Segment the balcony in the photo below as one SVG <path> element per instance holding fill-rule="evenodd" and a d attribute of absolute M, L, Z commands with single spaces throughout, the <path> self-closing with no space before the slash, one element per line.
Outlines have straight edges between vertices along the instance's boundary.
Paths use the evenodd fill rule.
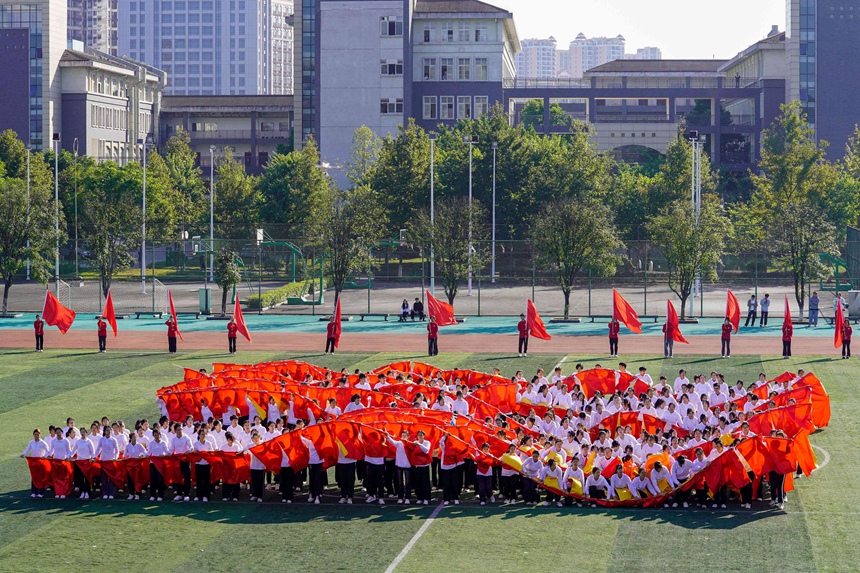
<path fill-rule="evenodd" d="M 225 130 L 203 131 L 190 132 L 191 141 L 208 140 L 250 140 L 252 137 L 252 131 L 249 129 L 245 130 Z M 259 140 L 263 139 L 286 140 L 290 138 L 290 133 L 282 131 L 265 131 L 257 130 L 256 137 Z"/>

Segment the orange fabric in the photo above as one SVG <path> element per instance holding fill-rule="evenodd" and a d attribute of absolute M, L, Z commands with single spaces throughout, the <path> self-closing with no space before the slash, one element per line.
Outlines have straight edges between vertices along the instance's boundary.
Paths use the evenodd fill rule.
<path fill-rule="evenodd" d="M 631 331 L 635 333 L 642 333 L 641 328 L 642 324 L 636 312 L 630 304 L 613 288 L 613 319 L 617 319 L 622 323 Z"/>
<path fill-rule="evenodd" d="M 544 340 L 550 340 L 551 336 L 549 335 L 543 322 L 533 302 L 529 298 L 527 301 L 527 327 L 529 330 L 532 337 Z"/>
<path fill-rule="evenodd" d="M 836 304 L 835 318 L 834 323 L 835 330 L 834 333 L 834 347 L 839 348 L 842 346 L 844 334 L 843 330 L 845 321 L 843 311 L 842 304 Z"/>
<path fill-rule="evenodd" d="M 111 327 L 115 338 L 117 335 L 117 324 L 113 301 L 111 293 L 109 289 L 107 296 L 102 317 L 106 319 Z"/>
<path fill-rule="evenodd" d="M 169 306 L 169 310 L 173 321 L 173 325 L 172 329 L 179 338 L 184 341 L 178 325 L 178 319 L 173 300 L 171 291 L 168 289 Z"/>
<path fill-rule="evenodd" d="M 738 333 L 741 313 L 741 309 L 739 301 L 731 291 L 727 289 L 726 318 L 729 319 L 735 333 Z"/>
<path fill-rule="evenodd" d="M 670 331 L 666 334 L 671 334 L 674 341 L 686 344 L 690 344 L 682 335 L 679 328 L 679 320 L 674 306 L 671 300 L 667 300 L 667 319 L 666 328 Z"/>
<path fill-rule="evenodd" d="M 816 427 L 821 428 L 826 427 L 829 423 L 831 415 L 830 398 L 819 379 L 812 373 L 806 373 L 799 381 L 795 383 L 795 386 L 807 386 L 811 388 L 812 392 L 813 414 L 813 422 Z"/>
<path fill-rule="evenodd" d="M 237 332 L 247 339 L 250 344 L 252 342 L 251 337 L 243 316 L 239 299 L 238 289 L 235 294 L 234 303 L 234 308 L 233 317 L 236 323 L 236 328 Z"/>
<path fill-rule="evenodd" d="M 428 292 L 427 291 L 428 315 L 435 317 L 436 324 L 440 327 L 458 324 L 454 317 L 454 311 L 453 306 L 437 299 Z"/>
<path fill-rule="evenodd" d="M 52 326 L 57 326 L 61 333 L 64 334 L 68 331 L 75 319 L 76 313 L 72 310 L 62 305 L 55 295 L 46 289 L 46 296 L 42 312 L 42 318 L 47 325 Z"/>

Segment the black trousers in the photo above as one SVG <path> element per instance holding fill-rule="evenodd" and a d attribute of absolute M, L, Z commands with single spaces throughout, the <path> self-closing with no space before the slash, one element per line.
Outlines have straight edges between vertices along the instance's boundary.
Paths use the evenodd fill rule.
<path fill-rule="evenodd" d="M 421 501 L 425 500 L 429 501 L 431 498 L 430 465 L 426 466 L 421 466 L 413 467 L 411 471 L 411 476 L 417 499 Z"/>
<path fill-rule="evenodd" d="M 788 341 L 783 341 L 783 356 L 788 356 L 789 358 L 792 354 L 791 353 L 791 342 L 790 340 Z"/>
<path fill-rule="evenodd" d="M 317 464 L 311 464 L 308 466 L 309 482 L 309 495 L 315 499 L 316 498 L 321 496 L 323 491 L 323 476 L 322 463 Z"/>
<path fill-rule="evenodd" d="M 512 502 L 516 501 L 517 497 L 518 485 L 520 481 L 520 476 L 516 474 L 509 476 L 502 476 L 503 493 L 506 499 Z"/>
<path fill-rule="evenodd" d="M 42 350 L 43 348 L 44 336 L 42 335 L 35 335 L 36 343 L 36 350 Z"/>
<path fill-rule="evenodd" d="M 368 495 L 379 498 L 383 498 L 385 493 L 384 488 L 384 464 L 378 464 L 366 463 L 365 468 L 366 474 L 365 485 Z"/>
<path fill-rule="evenodd" d="M 335 351 L 335 338 L 327 337 L 326 342 L 325 352 L 327 353 L 329 352 L 334 353 Z"/>
<path fill-rule="evenodd" d="M 210 478 L 211 474 L 211 466 L 208 464 L 201 464 L 195 464 L 196 486 L 196 497 L 203 498 L 209 498 L 211 490 Z"/>
<path fill-rule="evenodd" d="M 262 498 L 263 494 L 264 484 L 265 470 L 259 470 L 253 469 L 250 471 L 251 477 L 251 496 L 257 498 Z"/>
<path fill-rule="evenodd" d="M 338 463 L 335 468 L 335 475 L 341 498 L 352 499 L 354 496 L 355 489 L 356 465 L 355 463 Z"/>
<path fill-rule="evenodd" d="M 292 501 L 294 492 L 294 481 L 295 475 L 294 470 L 290 467 L 281 467 L 279 477 L 279 487 L 282 498 L 284 500 Z"/>
<path fill-rule="evenodd" d="M 439 476 L 440 468 L 441 463 L 439 458 L 433 457 L 431 464 L 431 469 L 432 487 L 439 488 L 440 484 L 440 480 Z"/>
<path fill-rule="evenodd" d="M 527 337 L 521 337 L 519 338 L 518 349 L 518 353 L 527 353 L 528 349 L 528 344 L 529 338 Z"/>
<path fill-rule="evenodd" d="M 480 501 L 483 502 L 489 501 L 489 498 L 493 496 L 492 481 L 492 475 L 485 476 L 479 474 L 477 477 L 477 491 Z"/>
<path fill-rule="evenodd" d="M 395 461 L 392 459 L 386 459 L 384 465 L 385 468 L 384 473 L 384 487 L 387 495 L 391 496 L 395 495 L 396 491 L 395 483 L 396 467 Z"/>
<path fill-rule="evenodd" d="M 234 484 L 222 483 L 222 500 L 238 499 L 240 495 L 240 486 L 238 483 Z"/>
<path fill-rule="evenodd" d="M 851 354 L 851 341 L 849 340 L 843 340 L 842 351 L 842 356 L 846 358 L 850 358 Z"/>
<path fill-rule="evenodd" d="M 747 318 L 745 324 L 745 326 L 749 326 L 752 321 L 753 326 L 754 325 L 756 320 L 757 314 L 755 310 L 750 310 L 748 313 Z"/>
<path fill-rule="evenodd" d="M 771 500 L 780 503 L 784 503 L 784 486 L 785 476 L 774 471 L 772 471 L 768 474 L 771 492 Z"/>
<path fill-rule="evenodd" d="M 413 310 L 410 315 L 413 322 L 415 318 L 418 317 L 420 321 L 424 321 L 425 319 L 425 315 L 423 311 L 417 311 Z"/>
<path fill-rule="evenodd" d="M 536 490 L 536 483 L 531 479 L 525 476 L 521 476 L 522 486 L 522 494 L 524 502 L 535 502 L 539 501 L 539 495 Z"/>
<path fill-rule="evenodd" d="M 191 481 L 190 462 L 184 461 L 180 461 L 180 470 L 183 479 L 182 484 L 179 485 L 179 491 L 181 495 L 185 496 L 189 496 L 191 485 Z"/>
<path fill-rule="evenodd" d="M 456 467 L 449 469 L 440 468 L 440 479 L 443 496 L 443 501 L 449 502 L 459 498 L 459 491 L 455 485 L 455 473 Z"/>
<path fill-rule="evenodd" d="M 610 354 L 613 355 L 617 355 L 618 353 L 618 340 L 620 340 L 616 337 L 610 337 L 609 340 Z"/>
<path fill-rule="evenodd" d="M 234 337 L 228 337 L 228 350 L 231 354 L 236 352 L 236 345 L 237 339 Z"/>
<path fill-rule="evenodd" d="M 177 349 L 176 337 L 169 337 L 168 340 L 169 352 L 172 353 L 176 353 Z"/>
<path fill-rule="evenodd" d="M 764 311 L 763 309 L 760 314 L 760 326 L 766 326 L 768 321 L 768 317 L 769 311 Z"/>
<path fill-rule="evenodd" d="M 150 497 L 164 498 L 165 492 L 165 485 L 163 477 L 154 464 L 150 464 Z"/>
<path fill-rule="evenodd" d="M 438 355 L 438 338 L 428 338 L 428 355 L 433 356 Z"/>
<path fill-rule="evenodd" d="M 724 356 L 730 356 L 730 339 L 721 339 L 721 355 Z"/>
<path fill-rule="evenodd" d="M 106 341 L 107 337 L 105 336 L 98 336 L 99 346 L 99 350 L 101 351 L 105 351 L 106 349 Z"/>
<path fill-rule="evenodd" d="M 411 468 L 407 468 L 395 467 L 395 488 L 398 499 L 410 499 L 412 490 Z"/>

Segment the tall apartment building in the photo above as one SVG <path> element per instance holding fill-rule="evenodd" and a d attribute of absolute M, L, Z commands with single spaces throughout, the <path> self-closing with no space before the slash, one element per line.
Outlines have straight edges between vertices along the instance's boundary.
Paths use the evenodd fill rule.
<path fill-rule="evenodd" d="M 603 37 L 588 38 L 580 32 L 569 47 L 571 67 L 569 72 L 571 78 L 582 78 L 586 71 L 601 64 L 624 58 L 625 50 L 625 38 L 620 35 L 613 38 Z"/>
<path fill-rule="evenodd" d="M 175 95 L 275 95 L 292 93 L 293 72 L 292 67 L 292 22 L 293 0 L 125 0 L 120 2 L 118 12 L 119 54 L 148 63 L 167 72 L 170 83 L 166 92 Z"/>
<path fill-rule="evenodd" d="M 68 39 L 79 41 L 87 47 L 112 55 L 117 55 L 118 34 L 117 21 L 118 0 L 68 0 Z"/>
<path fill-rule="evenodd" d="M 657 47 L 645 47 L 637 49 L 635 53 L 625 55 L 625 59 L 648 60 L 662 60 L 662 51 Z"/>
<path fill-rule="evenodd" d="M 546 39 L 525 39 L 521 41 L 522 51 L 515 57 L 517 76 L 524 78 L 555 78 L 557 74 L 557 43 L 554 37 Z"/>

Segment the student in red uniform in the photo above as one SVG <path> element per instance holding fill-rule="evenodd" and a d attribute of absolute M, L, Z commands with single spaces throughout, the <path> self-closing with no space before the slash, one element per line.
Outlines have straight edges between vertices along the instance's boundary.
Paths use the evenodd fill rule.
<path fill-rule="evenodd" d="M 327 337 L 326 346 L 324 354 L 328 354 L 330 352 L 334 355 L 335 349 L 335 333 L 337 325 L 336 324 L 336 317 L 332 315 L 327 326 Z"/>
<path fill-rule="evenodd" d="M 520 320 L 517 326 L 519 335 L 518 352 L 518 357 L 527 356 L 529 329 L 524 314 L 520 314 Z"/>
<path fill-rule="evenodd" d="M 674 333 L 675 327 L 667 321 L 662 328 L 664 335 L 664 358 L 671 358 L 673 355 L 674 337 Z"/>
<path fill-rule="evenodd" d="M 41 318 L 41 316 L 37 314 L 34 323 L 35 339 L 36 343 L 35 352 L 43 352 L 44 328 L 44 322 Z"/>
<path fill-rule="evenodd" d="M 99 347 L 99 352 L 102 353 L 106 352 L 107 326 L 107 324 L 100 315 L 98 318 L 97 328 Z"/>
<path fill-rule="evenodd" d="M 173 317 L 171 315 L 165 323 L 167 326 L 169 353 L 176 353 L 177 349 L 176 342 L 176 323 Z"/>
<path fill-rule="evenodd" d="M 236 323 L 234 318 L 231 318 L 227 326 L 228 340 L 228 350 L 230 354 L 236 353 L 236 349 L 237 333 L 238 327 Z"/>
<path fill-rule="evenodd" d="M 620 322 L 616 319 L 614 317 L 608 326 L 609 332 L 609 337 L 610 357 L 618 357 L 618 343 L 620 328 Z"/>
<path fill-rule="evenodd" d="M 428 338 L 428 352 L 429 356 L 433 356 L 438 355 L 438 324 L 436 323 L 435 316 L 430 316 L 427 326 Z"/>
<path fill-rule="evenodd" d="M 721 329 L 721 354 L 723 358 L 730 358 L 730 342 L 732 330 L 733 327 L 729 318 L 725 318 L 725 319 Z"/>
<path fill-rule="evenodd" d="M 848 318 L 846 318 L 842 327 L 842 359 L 849 359 L 851 356 L 851 351 L 850 347 L 851 343 L 851 337 L 853 330 L 851 326 Z"/>
<path fill-rule="evenodd" d="M 786 359 L 791 356 L 791 342 L 793 334 L 793 327 L 790 321 L 783 324 L 782 330 L 783 352 L 783 358 Z"/>

